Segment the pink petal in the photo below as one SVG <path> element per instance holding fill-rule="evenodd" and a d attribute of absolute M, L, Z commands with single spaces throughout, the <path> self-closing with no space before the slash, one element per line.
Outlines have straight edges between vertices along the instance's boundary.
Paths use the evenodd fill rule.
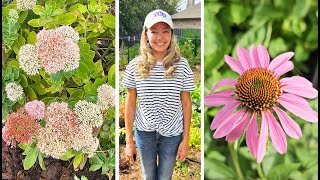
<path fill-rule="evenodd" d="M 220 138 L 227 135 L 228 133 L 232 131 L 235 125 L 242 117 L 244 113 L 244 108 L 242 109 L 234 114 L 233 114 L 230 116 L 224 121 L 219 125 L 217 129 L 213 135 L 213 138 Z"/>
<path fill-rule="evenodd" d="M 298 76 L 293 76 L 291 77 L 283 78 L 280 80 L 281 84 L 281 85 L 285 86 L 283 85 L 298 84 L 302 84 L 304 86 L 308 86 L 312 87 L 313 85 L 310 81 L 305 78 Z"/>
<path fill-rule="evenodd" d="M 254 113 L 248 125 L 248 128 L 246 134 L 246 142 L 249 150 L 254 157 L 257 158 L 257 152 L 259 136 L 258 133 L 258 128 L 256 118 L 256 114 Z"/>
<path fill-rule="evenodd" d="M 273 71 L 284 63 L 288 61 L 294 54 L 293 52 L 287 52 L 282 54 L 281 54 L 276 57 L 273 59 L 268 67 L 269 70 Z"/>
<path fill-rule="evenodd" d="M 235 97 L 230 96 L 226 96 L 222 94 L 218 94 L 214 93 L 204 97 L 204 104 L 208 106 L 219 106 L 228 104 L 229 102 L 235 100 Z"/>
<path fill-rule="evenodd" d="M 264 46 L 260 44 L 257 49 L 260 63 L 261 67 L 266 68 L 268 67 L 270 62 L 270 58 L 267 50 Z"/>
<path fill-rule="evenodd" d="M 242 119 L 238 122 L 233 130 L 226 136 L 226 140 L 229 141 L 234 141 L 238 139 L 242 135 L 243 131 L 248 123 L 248 122 L 250 118 L 250 114 L 247 112 Z"/>
<path fill-rule="evenodd" d="M 245 70 L 247 70 L 251 68 L 250 56 L 249 55 L 248 51 L 246 49 L 239 46 L 237 49 L 237 55 L 241 65 L 244 69 Z"/>
<path fill-rule="evenodd" d="M 284 93 L 279 97 L 278 101 L 279 103 L 291 112 L 297 116 L 307 121 L 312 122 L 318 122 L 318 116 L 317 112 L 313 111 L 306 100 L 300 97 L 293 94 Z"/>
<path fill-rule="evenodd" d="M 302 132 L 298 124 L 287 115 L 286 112 L 281 109 L 277 107 L 273 107 L 273 108 L 277 115 L 279 119 L 284 130 L 288 136 L 289 136 L 293 138 L 298 139 L 302 136 Z"/>
<path fill-rule="evenodd" d="M 240 62 L 235 59 L 234 58 L 227 55 L 224 56 L 226 62 L 230 67 L 232 70 L 236 72 L 240 75 L 242 75 L 244 71 L 243 67 L 241 66 Z"/>
<path fill-rule="evenodd" d="M 266 116 L 265 112 L 262 112 L 262 116 L 260 132 L 259 140 L 258 144 L 257 157 L 257 162 L 260 163 L 263 159 L 266 152 L 266 145 L 268 138 L 268 122 L 267 124 L 268 119 L 267 114 Z"/>
<path fill-rule="evenodd" d="M 295 85 L 287 85 L 282 87 L 281 89 L 286 92 L 290 93 L 307 98 L 312 99 L 317 97 L 318 96 L 318 92 L 315 88 L 306 86 L 303 86 L 303 84 L 297 84 Z"/>
<path fill-rule="evenodd" d="M 266 114 L 268 117 L 268 125 L 269 127 L 271 140 L 275 148 L 280 154 L 284 154 L 287 150 L 287 142 L 285 134 L 280 125 L 275 119 L 271 112 L 267 111 Z"/>
<path fill-rule="evenodd" d="M 225 79 L 223 79 L 216 83 L 216 85 L 212 88 L 211 93 L 212 93 L 217 89 L 220 87 L 225 86 L 235 86 L 237 82 L 238 81 L 233 79 L 227 78 Z"/>
<path fill-rule="evenodd" d="M 231 115 L 236 108 L 242 103 L 236 100 L 234 100 L 232 101 L 221 109 L 216 115 L 213 120 L 210 126 L 211 131 L 212 130 L 215 130 L 223 121 L 227 119 L 228 116 L 232 116 Z"/>
<path fill-rule="evenodd" d="M 251 62 L 252 68 L 259 67 L 260 67 L 259 57 L 258 54 L 257 49 L 253 44 L 250 48 L 250 49 L 249 53 Z"/>
<path fill-rule="evenodd" d="M 284 74 L 292 70 L 294 67 L 293 63 L 290 61 L 288 61 L 282 64 L 277 68 L 274 70 L 275 73 L 277 77 L 279 77 Z"/>

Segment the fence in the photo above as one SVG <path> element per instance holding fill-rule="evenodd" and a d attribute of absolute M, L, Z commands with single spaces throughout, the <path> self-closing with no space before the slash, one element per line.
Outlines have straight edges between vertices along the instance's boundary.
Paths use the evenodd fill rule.
<path fill-rule="evenodd" d="M 136 34 L 132 35 L 120 35 L 119 43 L 121 47 L 120 48 L 120 66 L 126 65 L 129 61 L 139 54 L 139 46 L 140 42 L 141 34 Z M 174 35 L 176 38 L 180 46 L 180 48 L 182 44 L 188 40 L 190 41 L 191 40 L 193 45 L 193 49 L 191 50 L 194 57 L 201 55 L 199 54 L 199 50 L 197 50 L 201 45 L 201 30 L 199 29 L 174 29 Z"/>

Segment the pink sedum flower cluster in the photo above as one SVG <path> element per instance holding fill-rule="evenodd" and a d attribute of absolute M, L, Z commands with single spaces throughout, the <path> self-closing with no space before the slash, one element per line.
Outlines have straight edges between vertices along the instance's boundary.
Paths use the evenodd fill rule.
<path fill-rule="evenodd" d="M 61 27 L 56 29 L 48 29 L 50 30 L 45 29 L 41 30 L 37 35 L 36 50 L 42 66 L 48 74 L 54 74 L 61 70 L 68 71 L 74 70 L 79 67 L 80 57 L 80 50 L 78 45 L 75 39 L 77 39 L 75 34 L 78 32 L 65 31 L 61 31 Z"/>
<path fill-rule="evenodd" d="M 212 138 L 220 138 L 225 136 L 227 141 L 235 141 L 246 131 L 246 141 L 248 148 L 252 155 L 256 158 L 258 163 L 262 161 L 266 152 L 266 145 L 268 140 L 269 132 L 272 143 L 277 151 L 281 154 L 287 153 L 287 141 L 285 133 L 289 136 L 297 139 L 301 137 L 302 133 L 299 125 L 282 109 L 284 108 L 291 112 L 295 115 L 309 122 L 318 122 L 318 113 L 312 109 L 304 98 L 312 99 L 318 97 L 318 92 L 307 79 L 299 76 L 288 77 L 280 79 L 281 76 L 292 70 L 294 66 L 290 59 L 295 54 L 292 52 L 287 52 L 279 55 L 270 62 L 269 54 L 264 46 L 260 45 L 257 47 L 251 46 L 249 51 L 241 47 L 238 47 L 237 54 L 239 61 L 232 57 L 225 55 L 225 60 L 232 70 L 238 73 L 241 77 L 237 80 L 228 78 L 220 81 L 214 86 L 209 95 L 205 96 L 204 101 L 205 105 L 210 106 L 224 106 L 217 114 L 214 118 L 210 127 L 211 130 L 215 130 Z M 229 90 L 215 91 L 221 86 L 230 86 L 234 88 Z M 260 123 L 260 131 L 258 126 Z"/>
<path fill-rule="evenodd" d="M 31 116 L 38 120 L 40 120 L 44 118 L 45 109 L 45 105 L 42 101 L 36 100 L 28 102 L 27 102 L 24 107 L 25 111 Z"/>
<path fill-rule="evenodd" d="M 20 109 L 18 112 L 11 113 L 6 119 L 5 123 L 2 130 L 2 137 L 4 141 L 8 145 L 15 147 L 17 143 L 31 144 L 33 142 L 33 138 L 37 136 L 40 126 L 36 119 L 29 115 L 24 113 L 24 111 Z"/>

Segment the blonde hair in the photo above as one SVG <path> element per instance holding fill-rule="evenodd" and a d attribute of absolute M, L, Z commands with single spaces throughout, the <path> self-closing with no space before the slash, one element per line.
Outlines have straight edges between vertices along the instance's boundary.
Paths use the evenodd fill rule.
<path fill-rule="evenodd" d="M 149 78 L 149 73 L 151 69 L 155 66 L 156 62 L 152 52 L 152 49 L 148 43 L 146 38 L 147 28 L 145 28 L 142 32 L 140 43 L 140 56 L 138 57 L 137 66 L 136 68 L 137 72 L 140 76 L 140 78 L 146 79 Z M 164 77 L 169 78 L 173 78 L 173 72 L 178 68 L 174 64 L 180 61 L 181 56 L 180 54 L 180 50 L 172 32 L 172 35 L 170 44 L 167 50 L 167 54 L 163 60 L 162 62 L 164 67 L 165 67 L 166 71 L 164 74 Z"/>

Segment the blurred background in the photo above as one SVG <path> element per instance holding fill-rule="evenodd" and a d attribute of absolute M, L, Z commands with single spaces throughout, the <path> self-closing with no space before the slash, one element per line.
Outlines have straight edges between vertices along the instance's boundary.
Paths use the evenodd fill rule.
<path fill-rule="evenodd" d="M 224 60 L 224 54 L 237 58 L 235 52 L 238 45 L 248 49 L 252 45 L 262 44 L 267 48 L 271 59 L 280 54 L 292 50 L 295 54 L 291 60 L 294 64 L 295 68 L 284 76 L 300 75 L 311 81 L 316 89 L 318 89 L 318 1 L 314 0 L 273 0 L 269 1 L 263 0 L 230 0 L 226 1 L 208 0 L 204 0 L 204 50 L 205 54 L 204 67 L 204 95 L 208 95 L 212 87 L 220 80 L 224 78 L 229 78 L 238 79 L 240 76 L 231 70 Z M 261 170 L 257 165 L 254 158 L 249 152 L 245 142 L 242 137 L 234 143 L 227 143 L 224 138 L 216 139 L 212 139 L 213 131 L 209 128 L 212 120 L 221 107 L 214 108 L 206 106 L 204 110 L 204 163 L 205 171 L 204 175 L 205 179 L 239 179 L 239 173 L 237 173 L 232 157 L 237 158 L 240 164 L 240 169 L 245 179 L 318 179 L 318 124 L 314 124 L 307 122 L 292 114 L 288 113 L 300 126 L 303 134 L 302 138 L 296 140 L 287 136 L 288 144 L 288 152 L 284 155 L 280 155 L 273 147 L 269 137 L 267 148 L 267 152 L 261 165 Z M 318 112 L 318 99 L 308 100 L 312 108 Z M 237 154 L 231 154 L 231 148 L 238 148 Z"/>
<path fill-rule="evenodd" d="M 119 30 L 119 44 L 120 48 L 119 73 L 120 82 L 119 87 L 119 142 L 120 155 L 119 164 L 120 179 L 142 179 L 140 166 L 139 155 L 136 163 L 131 166 L 128 162 L 124 151 L 125 147 L 125 127 L 124 119 L 126 92 L 127 90 L 121 84 L 124 72 L 127 65 L 130 61 L 140 54 L 140 39 L 143 25 L 146 15 L 150 12 L 156 9 L 161 9 L 167 12 L 171 15 L 174 25 L 174 35 L 179 45 L 182 57 L 187 59 L 193 71 L 196 86 L 196 90 L 191 92 L 192 104 L 192 115 L 190 131 L 190 138 L 189 143 L 190 149 L 187 158 L 181 162 L 176 162 L 173 179 L 200 179 L 201 171 L 201 108 L 200 104 L 201 100 L 201 67 L 201 49 L 201 5 L 200 0 L 169 0 L 165 1 L 149 0 L 143 0 L 139 1 L 133 0 L 120 0 L 119 3 Z"/>

